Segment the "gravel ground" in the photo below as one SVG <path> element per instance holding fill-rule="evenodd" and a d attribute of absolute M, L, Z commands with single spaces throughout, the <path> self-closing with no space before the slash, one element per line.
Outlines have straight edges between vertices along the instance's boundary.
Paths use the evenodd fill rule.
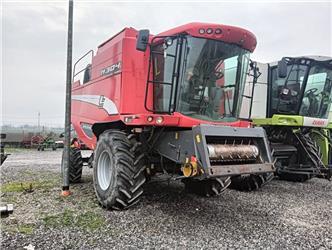
<path fill-rule="evenodd" d="M 235 248 L 266 249 L 332 249 L 331 225 L 332 221 L 332 183 L 321 179 L 313 179 L 305 183 L 294 183 L 275 180 L 258 191 L 250 193 L 227 190 L 222 196 L 213 198 L 202 198 L 184 192 L 182 183 L 176 182 L 154 182 L 146 185 L 145 194 L 139 205 L 127 211 L 117 212 L 104 210 L 98 206 L 93 189 L 91 169 L 84 169 L 83 183 L 72 186 L 73 195 L 67 198 L 60 197 L 61 186 L 60 171 L 61 152 L 24 150 L 14 152 L 1 167 L 1 201 L 14 203 L 15 209 L 14 214 L 1 220 L 1 249 L 22 249 L 30 244 L 37 249 L 107 249 L 166 248 L 170 249 Z M 33 191 L 28 190 L 31 183 Z"/>

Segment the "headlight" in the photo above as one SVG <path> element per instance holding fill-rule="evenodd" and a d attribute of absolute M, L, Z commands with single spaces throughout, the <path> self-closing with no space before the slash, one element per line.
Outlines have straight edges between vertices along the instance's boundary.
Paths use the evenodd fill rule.
<path fill-rule="evenodd" d="M 163 117 L 157 117 L 156 119 L 156 123 L 159 124 L 161 124 L 163 121 Z"/>
<path fill-rule="evenodd" d="M 148 122 L 152 122 L 153 121 L 153 117 L 152 116 L 148 116 L 147 119 Z"/>

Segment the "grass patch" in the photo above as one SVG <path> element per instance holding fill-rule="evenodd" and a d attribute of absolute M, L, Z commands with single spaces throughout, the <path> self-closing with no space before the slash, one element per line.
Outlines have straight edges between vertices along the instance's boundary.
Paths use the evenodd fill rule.
<path fill-rule="evenodd" d="M 35 226 L 34 228 L 34 225 L 30 224 L 21 224 L 23 225 L 18 225 L 17 228 L 18 232 L 22 234 L 32 234 L 34 230 Z"/>
<path fill-rule="evenodd" d="M 24 170 L 20 170 L 19 172 L 21 175 L 28 176 L 35 176 L 36 174 L 37 173 L 33 171 L 28 169 L 22 169 Z"/>
<path fill-rule="evenodd" d="M 5 147 L 4 149 L 6 153 L 12 153 L 25 152 L 29 150 L 32 150 L 30 149 L 21 148 L 15 147 L 17 148 L 13 147 Z"/>
<path fill-rule="evenodd" d="M 65 226 L 66 227 L 71 227 L 75 228 L 76 227 L 84 230 L 93 231 L 100 228 L 104 225 L 104 220 L 101 215 L 92 212 L 88 212 L 76 214 L 74 211 L 66 209 L 64 212 L 59 214 L 47 216 L 43 218 L 43 220 L 46 226 L 52 228 L 56 228 Z"/>
<path fill-rule="evenodd" d="M 48 189 L 52 188 L 56 185 L 56 181 L 58 180 L 48 180 L 43 181 L 39 181 L 23 182 L 11 182 L 4 184 L 3 183 L 0 187 L 1 192 L 5 193 L 8 192 L 18 192 L 29 191 L 30 189 L 34 190 L 39 189 Z"/>

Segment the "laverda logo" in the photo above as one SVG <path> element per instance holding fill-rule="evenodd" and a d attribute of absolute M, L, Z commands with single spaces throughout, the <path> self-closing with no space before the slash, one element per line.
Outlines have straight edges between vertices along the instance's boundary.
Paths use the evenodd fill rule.
<path fill-rule="evenodd" d="M 312 125 L 319 126 L 324 126 L 325 125 L 325 121 L 323 120 L 313 120 Z"/>
<path fill-rule="evenodd" d="M 108 67 L 101 70 L 101 76 L 109 75 L 110 76 L 120 72 L 121 70 L 121 62 L 122 61 L 118 62 Z"/>

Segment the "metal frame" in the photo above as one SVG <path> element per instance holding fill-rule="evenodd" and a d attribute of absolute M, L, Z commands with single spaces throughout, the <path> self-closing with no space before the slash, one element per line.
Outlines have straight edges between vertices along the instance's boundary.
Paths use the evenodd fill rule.
<path fill-rule="evenodd" d="M 251 93 L 251 95 L 250 96 L 242 94 L 242 98 L 243 97 L 250 99 L 250 106 L 249 111 L 248 118 L 244 120 L 251 120 L 251 118 L 253 102 L 255 87 L 257 83 L 258 78 L 260 77 L 262 73 L 260 72 L 258 67 L 257 66 L 257 62 L 250 60 L 249 66 L 250 68 L 248 74 L 248 76 L 252 76 L 253 78 Z M 251 73 L 250 75 L 250 71 L 253 71 L 252 75 Z M 249 83 L 250 85 L 250 82 Z"/>
<path fill-rule="evenodd" d="M 203 174 L 194 178 L 203 179 L 219 176 L 232 176 L 242 174 L 257 173 L 274 172 L 274 165 L 272 162 L 271 152 L 265 132 L 262 128 L 239 128 L 223 126 L 205 125 L 200 125 L 187 130 L 178 131 L 178 130 L 163 132 L 154 146 L 154 150 L 160 155 L 178 164 L 184 164 L 193 156 L 195 156 L 199 164 L 204 169 L 204 174 Z M 211 165 L 207 144 L 207 137 L 213 137 L 220 138 L 220 140 L 239 139 L 250 139 L 256 142 L 260 152 L 261 163 L 255 162 L 256 163 L 241 164 L 237 163 L 224 165 Z"/>
<path fill-rule="evenodd" d="M 154 113 L 165 114 L 172 114 L 175 110 L 177 96 L 177 92 L 179 79 L 179 72 L 181 59 L 182 47 L 182 38 L 181 34 L 176 36 L 157 36 L 152 39 L 150 46 L 150 54 L 149 59 L 148 74 L 146 86 L 144 105 L 146 110 Z M 166 56 L 170 56 L 174 58 L 173 66 L 172 81 L 171 83 L 152 80 L 150 78 L 151 69 L 151 65 L 153 62 L 153 54 L 162 54 L 152 50 L 153 46 L 160 45 L 159 43 L 153 44 L 154 40 L 162 39 L 161 42 L 164 41 L 164 38 L 172 38 L 176 39 L 177 44 L 175 50 L 175 55 L 166 54 Z M 149 91 L 149 84 L 154 84 L 156 83 L 164 85 L 171 85 L 170 95 L 170 99 L 169 104 L 168 111 L 156 111 L 154 108 L 150 109 L 147 104 L 148 97 Z M 154 68 L 152 65 L 152 74 L 154 77 Z M 176 85 L 175 92 L 173 96 L 174 85 Z M 173 109 L 172 106 L 172 101 L 173 103 Z"/>
<path fill-rule="evenodd" d="M 94 52 L 93 50 L 89 50 L 89 51 L 79 58 L 75 63 L 73 67 L 73 73 L 72 80 L 74 83 L 74 78 L 79 74 L 84 71 L 85 71 L 86 68 L 83 68 L 83 69 L 79 71 L 75 74 L 76 67 L 77 65 L 80 61 L 91 53 L 91 62 L 94 56 Z"/>

